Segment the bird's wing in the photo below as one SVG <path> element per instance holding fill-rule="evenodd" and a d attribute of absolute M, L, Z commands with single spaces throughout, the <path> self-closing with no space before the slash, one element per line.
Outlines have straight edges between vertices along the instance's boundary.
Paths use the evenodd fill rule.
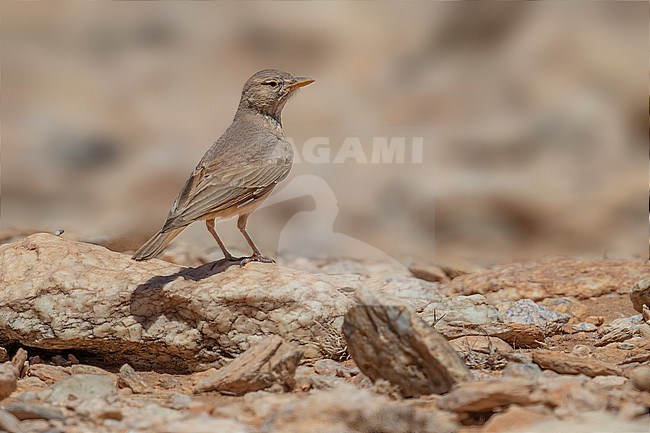
<path fill-rule="evenodd" d="M 287 176 L 291 167 L 290 161 L 277 159 L 268 161 L 255 161 L 242 165 L 225 166 L 221 164 L 217 167 L 199 165 L 193 172 L 174 202 L 162 231 L 164 232 L 184 226 L 209 214 L 231 208 L 235 206 L 242 206 L 250 201 L 267 193 L 279 182 Z"/>

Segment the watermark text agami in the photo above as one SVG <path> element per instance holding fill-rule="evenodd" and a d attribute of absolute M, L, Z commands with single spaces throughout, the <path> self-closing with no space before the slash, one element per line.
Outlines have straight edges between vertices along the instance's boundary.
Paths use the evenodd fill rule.
<path fill-rule="evenodd" d="M 294 164 L 304 162 L 314 164 L 342 164 L 348 162 L 355 162 L 359 164 L 419 164 L 423 162 L 424 137 L 374 137 L 370 143 L 357 137 L 346 137 L 339 145 L 333 144 L 329 137 L 311 137 L 300 145 L 296 145 L 295 140 L 289 139 L 294 146 L 295 151 L 294 158 Z"/>

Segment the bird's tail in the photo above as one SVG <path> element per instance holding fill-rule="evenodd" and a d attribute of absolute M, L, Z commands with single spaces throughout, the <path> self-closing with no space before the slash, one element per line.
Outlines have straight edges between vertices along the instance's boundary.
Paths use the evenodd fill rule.
<path fill-rule="evenodd" d="M 165 232 L 158 232 L 141 247 L 136 252 L 133 256 L 132 259 L 139 261 L 144 260 L 148 260 L 155 257 L 186 227 L 181 227 Z"/>

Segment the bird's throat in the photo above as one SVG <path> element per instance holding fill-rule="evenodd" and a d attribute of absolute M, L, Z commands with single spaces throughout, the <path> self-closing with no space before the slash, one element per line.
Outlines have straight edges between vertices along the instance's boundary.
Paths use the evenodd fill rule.
<path fill-rule="evenodd" d="M 238 110 L 238 116 L 248 117 L 252 119 L 256 118 L 261 120 L 273 129 L 282 131 L 282 121 L 281 117 L 282 107 L 272 107 L 273 109 L 260 108 L 241 104 Z"/>

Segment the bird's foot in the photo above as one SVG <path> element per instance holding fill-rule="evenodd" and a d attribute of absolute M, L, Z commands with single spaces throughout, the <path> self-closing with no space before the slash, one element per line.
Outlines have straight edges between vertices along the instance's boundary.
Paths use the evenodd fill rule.
<path fill-rule="evenodd" d="M 231 255 L 227 255 L 222 259 L 212 262 L 211 270 L 214 271 L 218 269 L 222 270 L 227 268 L 235 264 L 240 264 L 245 257 L 236 257 Z"/>
<path fill-rule="evenodd" d="M 255 261 L 257 262 L 266 263 L 275 263 L 275 260 L 259 255 L 251 255 L 253 256 L 246 257 L 242 259 L 241 258 L 240 265 L 241 267 L 245 266 L 247 263 Z"/>

